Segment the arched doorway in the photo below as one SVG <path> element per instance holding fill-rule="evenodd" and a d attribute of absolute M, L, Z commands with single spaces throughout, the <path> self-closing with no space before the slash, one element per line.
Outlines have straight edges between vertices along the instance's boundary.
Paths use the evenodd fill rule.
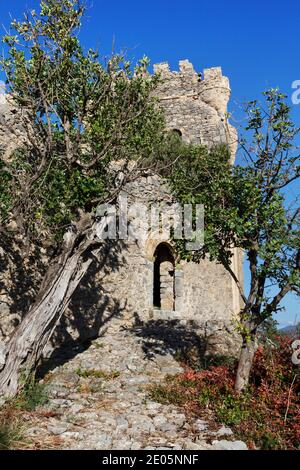
<path fill-rule="evenodd" d="M 171 132 L 172 132 L 173 136 L 175 136 L 179 139 L 182 139 L 182 134 L 181 130 L 173 128 Z"/>
<path fill-rule="evenodd" d="M 154 307 L 164 310 L 174 310 L 175 302 L 175 285 L 174 281 L 175 277 L 175 263 L 174 256 L 170 247 L 167 243 L 160 243 L 157 247 L 154 254 L 154 268 L 153 291 L 153 303 Z"/>

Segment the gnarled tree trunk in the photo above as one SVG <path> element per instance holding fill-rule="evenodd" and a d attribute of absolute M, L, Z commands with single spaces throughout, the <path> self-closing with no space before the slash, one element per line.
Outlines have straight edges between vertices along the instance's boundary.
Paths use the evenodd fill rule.
<path fill-rule="evenodd" d="M 51 264 L 42 285 L 36 301 L 12 336 L 4 352 L 5 362 L 0 374 L 0 397 L 14 397 L 21 386 L 20 377 L 27 377 L 36 366 L 46 345 L 54 331 L 61 317 L 68 305 L 72 295 L 93 260 L 92 255 L 84 259 L 85 253 L 95 247 L 94 256 L 101 248 L 96 248 L 100 238 L 110 220 L 108 216 L 100 222 L 91 224 L 89 228 L 77 233 L 69 232 L 65 238 L 64 248 L 60 256 L 55 259 Z"/>

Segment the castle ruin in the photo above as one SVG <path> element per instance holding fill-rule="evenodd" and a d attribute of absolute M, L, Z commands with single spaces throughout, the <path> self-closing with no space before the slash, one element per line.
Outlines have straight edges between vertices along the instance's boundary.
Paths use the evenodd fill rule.
<path fill-rule="evenodd" d="M 241 303 L 238 291 L 230 275 L 220 264 L 204 259 L 197 263 L 179 260 L 169 234 L 160 233 L 137 240 L 125 240 L 115 248 L 113 261 L 104 266 L 94 265 L 76 291 L 46 354 L 50 355 L 56 344 L 70 341 L 85 340 L 101 334 L 106 324 L 113 315 L 123 315 L 145 323 L 151 321 L 171 322 L 176 321 L 183 325 L 190 325 L 200 334 L 208 338 L 209 352 L 226 353 L 234 351 L 236 344 L 233 329 L 232 318 L 240 311 Z M 187 59 L 179 62 L 179 72 L 171 72 L 167 63 L 156 64 L 153 71 L 160 74 L 162 79 L 157 90 L 157 96 L 161 105 L 165 112 L 167 127 L 180 135 L 184 141 L 210 146 L 222 143 L 229 145 L 233 164 L 237 145 L 237 132 L 228 122 L 227 106 L 230 95 L 229 79 L 223 75 L 219 67 L 204 70 L 203 76 L 195 72 L 192 64 Z M 164 202 L 168 206 L 172 200 L 171 193 L 165 182 L 158 175 L 149 175 L 127 184 L 124 189 L 127 194 L 129 202 L 138 203 Z M 10 309 L 11 299 L 2 292 L 0 307 L 0 325 L 4 342 L 22 315 Z M 233 258 L 233 268 L 238 278 L 242 279 L 242 261 L 240 253 L 236 251 Z M 0 105 L 0 121 L 7 112 L 6 105 L 2 98 Z M 140 219 L 141 226 L 146 221 Z"/>

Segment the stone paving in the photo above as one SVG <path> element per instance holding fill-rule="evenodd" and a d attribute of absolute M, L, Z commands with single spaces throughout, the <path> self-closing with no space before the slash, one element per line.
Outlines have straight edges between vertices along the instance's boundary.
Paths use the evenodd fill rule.
<path fill-rule="evenodd" d="M 171 450 L 248 449 L 243 442 L 235 440 L 231 430 L 223 426 L 218 429 L 203 419 L 187 420 L 185 415 L 177 407 L 158 403 L 149 398 L 149 385 L 163 380 L 166 375 L 180 373 L 182 369 L 169 350 L 165 350 L 162 343 L 160 350 L 156 340 L 154 351 L 151 355 L 145 354 L 145 343 L 143 338 L 127 328 L 124 319 L 115 318 L 110 323 L 104 335 L 91 343 L 90 347 L 48 374 L 47 379 L 50 401 L 44 406 L 40 417 L 35 420 L 27 431 L 27 438 L 44 440 L 56 436 L 59 442 L 59 447 L 66 449 L 124 450 L 155 449 L 166 449 Z M 151 339 L 147 337 L 147 343 L 151 345 Z"/>

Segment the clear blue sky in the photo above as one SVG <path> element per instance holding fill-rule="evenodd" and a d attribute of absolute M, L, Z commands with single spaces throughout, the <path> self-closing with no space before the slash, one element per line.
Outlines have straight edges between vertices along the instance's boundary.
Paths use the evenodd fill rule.
<path fill-rule="evenodd" d="M 127 49 L 130 56 L 137 59 L 145 54 L 154 63 L 167 60 L 173 69 L 177 69 L 178 60 L 188 58 L 199 72 L 206 67 L 222 65 L 223 73 L 229 76 L 232 90 L 232 97 L 230 107 L 235 125 L 242 125 L 241 105 L 245 101 L 259 97 L 262 90 L 271 87 L 277 87 L 290 96 L 292 92 L 291 85 L 294 80 L 300 80 L 299 57 L 300 53 L 299 36 L 300 4 L 299 0 L 254 0 L 250 1 L 226 0 L 205 1 L 201 0 L 145 0 L 89 0 L 90 6 L 86 22 L 81 31 L 82 40 L 88 47 L 98 45 L 104 55 L 110 53 L 114 37 L 116 50 Z M 10 20 L 10 15 L 19 17 L 26 7 L 37 8 L 39 2 L 35 0 L 0 0 L 0 13 L 1 23 L 7 26 Z M 290 296 L 285 302 L 287 309 L 286 313 L 278 313 L 280 324 L 293 323 L 296 315 L 300 322 L 300 299 Z M 300 105 L 293 107 L 293 116 L 296 124 L 300 125 Z"/>

